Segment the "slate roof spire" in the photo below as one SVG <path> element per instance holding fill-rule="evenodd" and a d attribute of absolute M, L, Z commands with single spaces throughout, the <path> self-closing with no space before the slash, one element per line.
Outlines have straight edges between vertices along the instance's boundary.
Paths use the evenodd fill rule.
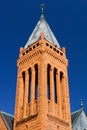
<path fill-rule="evenodd" d="M 59 42 L 58 42 L 50 28 L 45 18 L 44 13 L 44 4 L 41 5 L 41 10 L 42 10 L 40 19 L 37 24 L 29 38 L 27 42 L 24 47 L 24 50 L 26 48 L 40 39 L 41 33 L 44 33 L 45 38 L 44 36 L 44 38 L 48 41 L 55 45 L 57 45 L 58 48 L 60 48 Z"/>

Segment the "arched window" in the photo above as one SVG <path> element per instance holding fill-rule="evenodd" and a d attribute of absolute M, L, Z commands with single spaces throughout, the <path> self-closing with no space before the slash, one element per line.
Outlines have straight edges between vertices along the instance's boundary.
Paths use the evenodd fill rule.
<path fill-rule="evenodd" d="M 61 70 L 60 75 L 60 87 L 61 95 L 61 99 L 62 111 L 62 117 L 64 120 L 65 116 L 65 111 L 64 100 L 64 96 L 63 98 L 64 94 L 64 90 L 63 86 L 64 88 L 63 83 L 63 72 Z"/>
<path fill-rule="evenodd" d="M 32 81 L 31 83 L 32 75 L 31 68 L 29 68 L 29 82 L 28 95 L 28 100 L 29 104 L 31 100 L 31 93 Z"/>
<path fill-rule="evenodd" d="M 63 74 L 62 70 L 60 73 L 60 82 L 62 82 Z"/>
<path fill-rule="evenodd" d="M 25 92 L 25 74 L 24 70 L 22 74 L 23 86 L 23 104 L 24 106 L 24 102 Z"/>
<path fill-rule="evenodd" d="M 36 63 L 35 68 L 35 99 L 38 99 L 38 65 Z"/>
<path fill-rule="evenodd" d="M 47 68 L 47 96 L 50 101 L 50 69 L 51 67 L 48 63 Z"/>
<path fill-rule="evenodd" d="M 60 80 L 61 92 L 63 98 L 63 72 L 60 72 Z"/>
<path fill-rule="evenodd" d="M 58 69 L 54 68 L 54 100 L 56 104 L 57 102 L 57 88 L 56 79 L 57 81 L 56 76 L 57 70 Z"/>

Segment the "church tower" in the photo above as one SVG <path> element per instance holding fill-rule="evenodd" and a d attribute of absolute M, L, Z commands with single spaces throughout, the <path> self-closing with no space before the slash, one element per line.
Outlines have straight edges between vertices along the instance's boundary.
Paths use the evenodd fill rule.
<path fill-rule="evenodd" d="M 24 48 L 20 48 L 19 58 L 17 62 L 18 71 L 17 78 L 16 99 L 15 107 L 14 124 L 14 130 L 71 130 L 71 125 L 70 106 L 69 96 L 68 81 L 68 76 L 67 71 L 68 65 L 68 61 L 66 57 L 66 51 L 64 47 L 62 49 L 60 46 L 49 26 L 44 16 L 44 11 L 42 5 L 42 13 L 40 19 L 26 44 Z"/>

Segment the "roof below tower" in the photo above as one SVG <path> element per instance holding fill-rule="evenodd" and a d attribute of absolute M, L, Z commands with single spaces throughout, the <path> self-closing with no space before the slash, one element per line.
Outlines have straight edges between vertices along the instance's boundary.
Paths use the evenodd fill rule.
<path fill-rule="evenodd" d="M 60 48 L 60 46 L 58 42 L 50 28 L 45 19 L 44 15 L 42 14 L 39 21 L 36 26 L 34 30 L 28 40 L 25 46 L 23 47 L 26 48 L 32 44 L 40 39 L 41 32 L 42 33 L 44 33 L 45 39 L 55 45 L 57 45 L 58 48 Z"/>
<path fill-rule="evenodd" d="M 74 125 L 78 118 L 83 109 L 81 109 L 79 110 L 72 113 L 71 112 L 71 116 L 72 126 Z"/>
<path fill-rule="evenodd" d="M 0 115 L 1 115 L 4 121 L 6 126 L 7 126 L 8 130 L 12 130 L 13 128 L 13 123 L 14 117 L 13 116 L 2 111 L 0 111 Z"/>

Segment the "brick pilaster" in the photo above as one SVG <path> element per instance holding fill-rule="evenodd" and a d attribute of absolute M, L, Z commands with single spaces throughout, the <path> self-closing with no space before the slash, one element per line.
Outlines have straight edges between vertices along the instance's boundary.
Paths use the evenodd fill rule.
<path fill-rule="evenodd" d="M 52 113 L 54 116 L 54 72 L 53 67 L 51 67 L 50 72 L 50 84 L 51 96 L 50 94 L 51 99 L 51 103 L 52 107 L 51 105 L 52 109 Z"/>
<path fill-rule="evenodd" d="M 28 91 L 29 87 L 28 89 L 29 85 L 29 73 L 27 69 L 25 72 L 25 88 L 24 101 L 24 106 L 23 115 L 24 119 L 26 116 L 26 112 L 28 100 Z"/>
<path fill-rule="evenodd" d="M 31 83 L 31 114 L 33 114 L 34 105 L 35 97 L 35 69 L 33 65 L 32 70 Z"/>

